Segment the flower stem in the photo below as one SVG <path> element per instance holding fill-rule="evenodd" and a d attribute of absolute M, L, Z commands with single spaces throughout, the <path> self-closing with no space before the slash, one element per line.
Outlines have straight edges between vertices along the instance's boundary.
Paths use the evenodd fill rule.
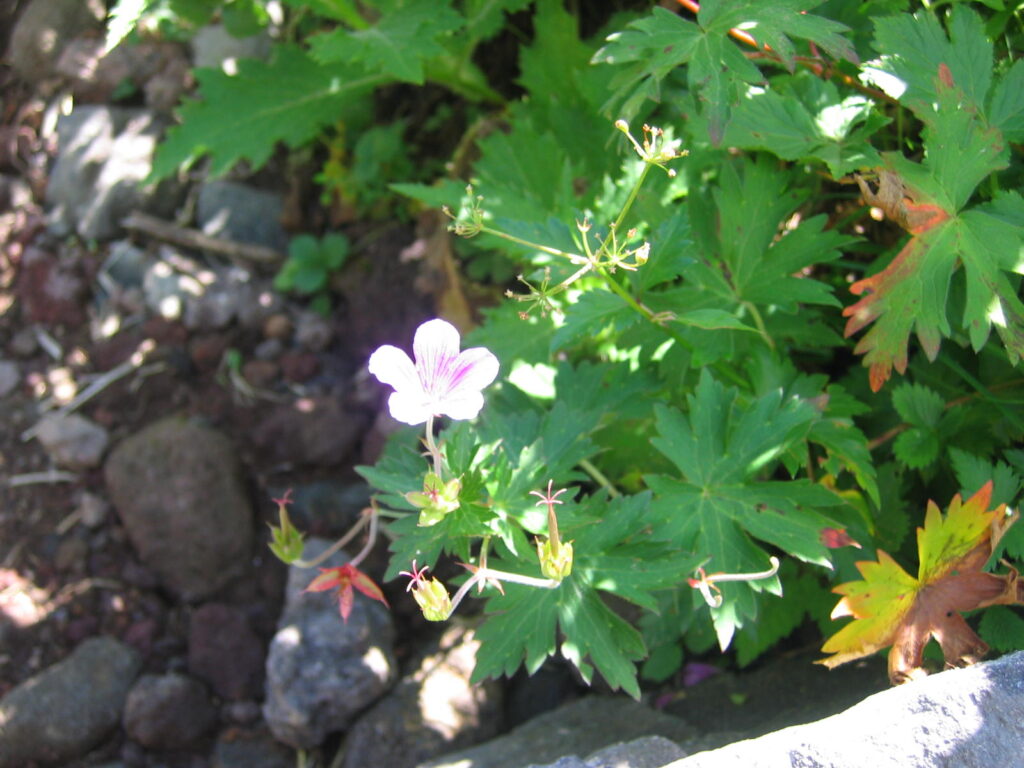
<path fill-rule="evenodd" d="M 376 520 L 376 511 L 371 511 L 369 515 L 365 509 L 360 518 L 348 532 L 318 556 L 308 561 L 300 559 L 294 561 L 290 564 L 302 568 L 312 568 L 319 565 L 351 541 L 369 522 L 371 526 L 371 538 L 375 536 Z"/>
<path fill-rule="evenodd" d="M 434 474 L 441 478 L 441 457 L 439 449 L 436 444 L 434 439 L 433 432 L 434 417 L 432 414 L 426 422 L 425 441 L 428 450 L 432 458 Z"/>

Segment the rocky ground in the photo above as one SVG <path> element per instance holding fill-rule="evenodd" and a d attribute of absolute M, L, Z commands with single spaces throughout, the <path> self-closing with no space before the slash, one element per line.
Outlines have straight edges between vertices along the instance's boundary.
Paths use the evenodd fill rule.
<path fill-rule="evenodd" d="M 292 488 L 293 516 L 316 550 L 349 528 L 367 502 L 369 492 L 352 467 L 373 461 L 390 426 L 381 409 L 383 392 L 366 377 L 365 361 L 376 345 L 408 341 L 418 323 L 452 304 L 445 249 L 434 222 L 344 225 L 353 253 L 330 287 L 334 310 L 326 318 L 272 289 L 271 280 L 291 233 L 318 232 L 331 217 L 311 191 L 311 170 L 275 161 L 263 172 L 213 180 L 198 173 L 154 188 L 139 187 L 193 64 L 216 65 L 227 56 L 260 54 L 260 40 L 234 41 L 212 27 L 189 47 L 161 42 L 102 53 L 101 10 L 88 0 L 20 0 L 0 9 L 0 180 L 0 768 L 40 765 L 257 768 L 295 765 L 303 754 L 307 765 L 408 768 L 475 745 L 577 698 L 562 714 L 525 723 L 524 742 L 495 741 L 471 754 L 474 768 L 547 762 L 647 735 L 645 765 L 663 765 L 689 740 L 691 751 L 836 711 L 884 685 L 884 671 L 872 664 L 832 677 L 803 658 L 770 666 L 747 681 L 722 674 L 693 687 L 701 669 L 651 694 L 647 705 L 586 697 L 565 668 L 553 663 L 530 679 L 470 686 L 474 647 L 471 624 L 427 625 L 397 582 L 383 585 L 392 610 L 360 597 L 346 625 L 331 595 L 303 593 L 310 572 L 290 573 L 267 552 L 268 523 L 276 518 L 275 498 Z M 384 572 L 387 542 L 380 542 L 363 568 L 377 578 Z"/>

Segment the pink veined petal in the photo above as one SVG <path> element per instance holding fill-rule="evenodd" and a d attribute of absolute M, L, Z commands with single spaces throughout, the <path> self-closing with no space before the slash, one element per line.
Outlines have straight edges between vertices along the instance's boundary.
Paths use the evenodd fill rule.
<path fill-rule="evenodd" d="M 430 393 L 435 394 L 439 392 L 438 385 L 444 378 L 453 361 L 459 354 L 460 337 L 456 328 L 445 320 L 435 319 L 421 324 L 415 334 L 413 348 L 416 361 L 416 369 L 423 387 Z"/>
<path fill-rule="evenodd" d="M 368 370 L 383 383 L 391 386 L 398 391 L 422 391 L 422 385 L 415 366 L 407 354 L 400 349 L 391 345 L 383 345 L 372 354 L 368 362 Z"/>
<path fill-rule="evenodd" d="M 450 369 L 450 378 L 447 389 L 447 395 L 461 396 L 464 392 L 474 390 L 479 391 L 491 384 L 497 376 L 499 369 L 499 361 L 488 349 L 481 347 L 465 349 L 458 355 Z"/>
<path fill-rule="evenodd" d="M 456 394 L 452 393 L 445 397 L 439 404 L 440 413 L 456 420 L 468 420 L 476 417 L 484 405 L 484 398 L 479 390 L 466 390 Z"/>
<path fill-rule="evenodd" d="M 390 397 L 388 403 L 389 412 L 396 420 L 409 425 L 416 425 L 424 423 L 435 413 L 434 403 L 421 389 L 411 390 L 396 390 Z"/>

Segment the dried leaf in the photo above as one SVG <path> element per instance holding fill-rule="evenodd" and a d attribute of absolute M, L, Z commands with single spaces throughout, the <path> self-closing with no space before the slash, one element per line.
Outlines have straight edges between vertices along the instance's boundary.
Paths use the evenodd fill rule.
<path fill-rule="evenodd" d="M 1015 568 L 1000 576 L 982 570 L 1002 536 L 1020 515 L 1002 505 L 988 511 L 993 486 L 990 481 L 965 503 L 955 495 L 944 518 L 935 503 L 929 501 L 924 527 L 918 529 L 919 571 L 917 579 L 909 575 L 885 552 L 878 550 L 878 562 L 860 562 L 856 565 L 865 579 L 841 585 L 833 591 L 843 596 L 831 614 L 833 619 L 848 615 L 855 618 L 827 641 L 822 650 L 833 655 L 819 662 L 830 668 L 870 654 L 890 645 L 889 677 L 895 685 L 923 674 L 922 653 L 930 637 L 934 637 L 941 647 L 947 667 L 959 667 L 978 661 L 989 649 L 964 620 L 960 613 L 996 604 L 1024 603 L 1024 587 Z"/>

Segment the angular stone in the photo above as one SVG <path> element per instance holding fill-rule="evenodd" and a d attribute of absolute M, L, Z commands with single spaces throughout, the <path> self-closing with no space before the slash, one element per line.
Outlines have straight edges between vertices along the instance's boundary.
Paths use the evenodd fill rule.
<path fill-rule="evenodd" d="M 71 469 L 89 469 L 99 465 L 109 442 L 109 437 L 106 429 L 77 414 L 65 415 L 49 414 L 41 419 L 38 425 L 36 436 L 48 454 L 58 465 Z"/>
<path fill-rule="evenodd" d="M 173 417 L 156 422 L 116 446 L 105 464 L 105 476 L 111 498 L 143 563 L 155 571 L 164 585 L 187 602 L 209 597 L 248 567 L 252 553 L 253 530 L 252 510 L 241 481 L 241 469 L 236 452 L 228 439 L 217 431 Z"/>
<path fill-rule="evenodd" d="M 127 693 L 141 665 L 138 653 L 111 638 L 101 637 L 84 641 L 67 658 L 17 686 L 0 699 L 0 768 L 23 768 L 32 761 L 68 761 L 83 755 L 118 725 Z"/>
<path fill-rule="evenodd" d="M 266 668 L 264 718 L 276 738 L 297 748 L 308 748 L 321 744 L 329 733 L 348 728 L 356 714 L 374 703 L 393 683 L 396 671 L 393 649 L 394 630 L 388 610 L 358 592 L 347 623 L 339 615 L 337 596 L 334 592 L 304 592 L 315 573 L 292 566 L 289 571 L 285 607 L 269 650 Z M 312 538 L 306 541 L 304 558 L 313 558 L 330 546 L 327 540 Z M 344 565 L 349 559 L 340 551 L 321 565 L 326 568 Z"/>

